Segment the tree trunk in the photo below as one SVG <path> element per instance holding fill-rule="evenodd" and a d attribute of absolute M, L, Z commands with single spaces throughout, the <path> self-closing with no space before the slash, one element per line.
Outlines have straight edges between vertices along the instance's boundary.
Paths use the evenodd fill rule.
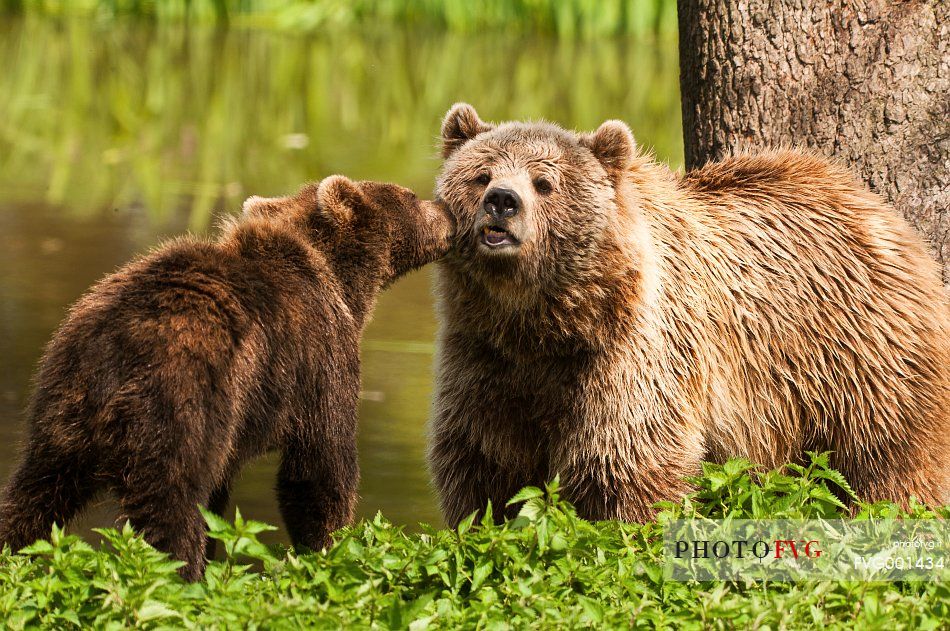
<path fill-rule="evenodd" d="M 882 194 L 925 236 L 942 267 L 944 283 L 950 288 L 950 18 L 949 0 L 678 0 L 681 83 L 686 165 L 688 170 L 727 155 L 739 147 L 807 146 L 844 161 L 871 189 Z"/>

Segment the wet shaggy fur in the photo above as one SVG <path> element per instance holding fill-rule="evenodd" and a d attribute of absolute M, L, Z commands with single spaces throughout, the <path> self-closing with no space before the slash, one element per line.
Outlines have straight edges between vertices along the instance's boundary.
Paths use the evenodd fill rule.
<path fill-rule="evenodd" d="M 126 517 L 150 543 L 187 563 L 181 574 L 193 580 L 202 576 L 206 553 L 206 533 L 198 504 L 220 514 L 226 507 L 232 480 L 244 462 L 274 448 L 282 454 L 276 489 L 281 512 L 294 545 L 320 550 L 329 542 L 329 533 L 352 520 L 359 474 L 356 449 L 357 400 L 360 374 L 359 339 L 379 291 L 401 274 L 436 259 L 448 248 L 451 222 L 443 208 L 395 185 L 351 181 L 336 175 L 286 198 L 249 199 L 242 218 L 229 223 L 214 243 L 186 237 L 170 243 L 102 280 L 70 310 L 42 359 L 29 412 L 30 435 L 22 463 L 8 483 L 0 507 L 0 543 L 17 549 L 49 534 L 51 523 L 68 521 L 101 488 L 114 492 Z"/>
<path fill-rule="evenodd" d="M 656 501 L 680 498 L 689 489 L 682 477 L 698 473 L 700 461 L 740 456 L 771 466 L 802 459 L 806 450 L 833 450 L 832 465 L 844 473 L 861 499 L 907 501 L 910 495 L 930 503 L 950 502 L 950 310 L 937 267 L 905 221 L 838 166 L 814 155 L 787 150 L 741 155 L 679 177 L 638 152 L 627 126 L 611 120 L 591 134 L 576 134 L 545 123 L 485 124 L 469 105 L 457 105 L 443 123 L 445 164 L 436 190 L 457 218 L 455 246 L 438 265 L 439 352 L 429 460 L 446 519 L 452 524 L 491 501 L 497 509 L 521 487 L 560 477 L 567 497 L 587 519 L 647 520 Z M 524 203 L 520 213 L 498 226 L 481 208 L 485 190 L 498 186 L 517 191 Z M 516 247 L 488 248 L 482 238 L 486 227 L 506 230 L 520 242 Z"/>

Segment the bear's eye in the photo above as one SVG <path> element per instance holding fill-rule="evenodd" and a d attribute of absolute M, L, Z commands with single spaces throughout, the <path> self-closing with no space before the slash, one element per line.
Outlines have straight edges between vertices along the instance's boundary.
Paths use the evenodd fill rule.
<path fill-rule="evenodd" d="M 542 178 L 538 178 L 534 180 L 533 184 L 537 192 L 541 194 L 546 194 L 550 193 L 553 189 L 553 187 L 549 180 Z"/>
<path fill-rule="evenodd" d="M 476 177 L 475 182 L 479 185 L 483 186 L 487 186 L 490 182 L 491 178 L 490 174 L 486 173 L 481 173 Z"/>

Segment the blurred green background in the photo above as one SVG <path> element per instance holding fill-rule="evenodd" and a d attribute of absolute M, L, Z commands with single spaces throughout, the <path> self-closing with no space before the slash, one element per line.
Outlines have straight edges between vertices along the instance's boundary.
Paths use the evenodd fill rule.
<path fill-rule="evenodd" d="M 674 1 L 520 0 L 516 2 L 353 1 L 175 0 L 0 0 L 0 427 L 0 481 L 9 476 L 26 430 L 23 413 L 37 359 L 65 310 L 92 282 L 173 234 L 213 231 L 215 218 L 237 211 L 246 196 L 283 194 L 331 173 L 398 182 L 429 195 L 440 164 L 437 138 L 441 117 L 454 101 L 469 101 L 485 119 L 545 118 L 576 129 L 592 129 L 608 117 L 627 120 L 641 144 L 655 149 L 658 158 L 679 168 L 682 155 Z M 428 269 L 407 277 L 383 295 L 365 337 L 360 442 L 362 473 L 360 515 L 381 510 L 396 523 L 441 522 L 424 461 L 434 330 Z M 246 516 L 279 524 L 272 490 L 275 462 L 272 456 L 246 468 L 233 497 Z M 82 519 L 79 529 L 111 523 L 114 505 L 105 498 Z"/>

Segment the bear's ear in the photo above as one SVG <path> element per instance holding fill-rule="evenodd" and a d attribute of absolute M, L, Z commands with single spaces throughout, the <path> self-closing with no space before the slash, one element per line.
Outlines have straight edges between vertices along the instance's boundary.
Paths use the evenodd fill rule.
<path fill-rule="evenodd" d="M 333 175 L 322 180 L 317 189 L 316 200 L 320 212 L 338 228 L 345 226 L 352 220 L 355 210 L 359 206 L 365 204 L 365 199 L 357 184 L 345 176 L 339 175 Z"/>
<path fill-rule="evenodd" d="M 635 152 L 635 142 L 632 132 L 624 122 L 617 120 L 607 120 L 596 131 L 590 134 L 583 134 L 580 139 L 580 144 L 588 148 L 607 170 L 622 170 L 629 166 Z"/>
<path fill-rule="evenodd" d="M 443 120 L 441 131 L 442 143 L 442 158 L 447 158 L 465 143 L 481 133 L 492 130 L 494 126 L 482 121 L 473 107 L 466 103 L 455 103 L 450 109 Z"/>

